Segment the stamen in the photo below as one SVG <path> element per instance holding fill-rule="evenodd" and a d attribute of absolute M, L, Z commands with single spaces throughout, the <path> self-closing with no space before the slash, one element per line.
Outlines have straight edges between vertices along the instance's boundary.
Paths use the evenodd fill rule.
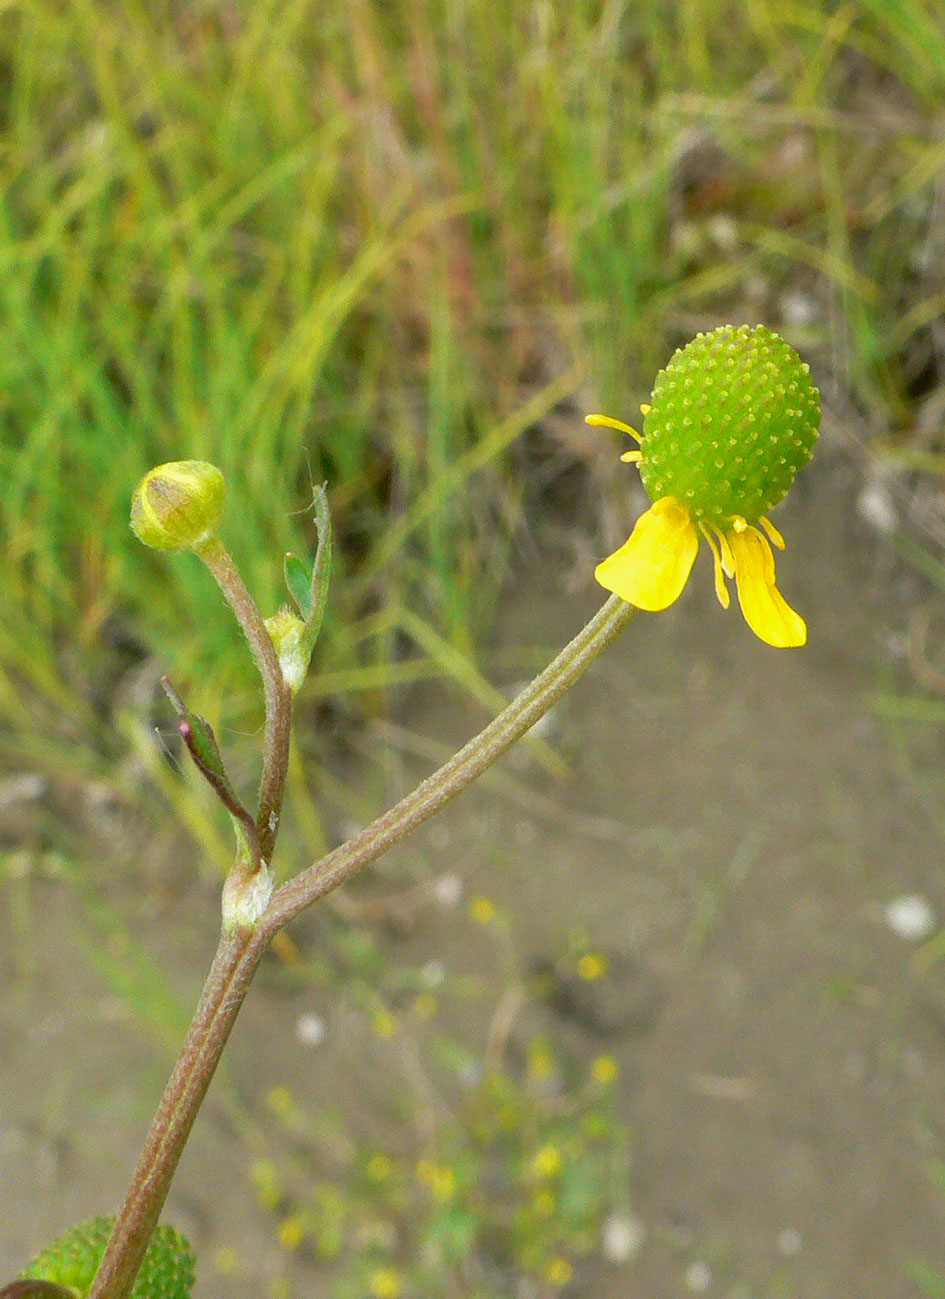
<path fill-rule="evenodd" d="M 779 549 L 785 549 L 785 542 L 783 537 L 779 530 L 773 525 L 767 517 L 761 516 L 760 522 L 772 543 Z"/>
<path fill-rule="evenodd" d="M 585 422 L 590 425 L 595 426 L 605 426 L 613 428 L 626 433 L 633 437 L 637 442 L 642 442 L 642 435 L 626 423 L 611 417 L 599 414 L 590 414 L 585 417 Z"/>
<path fill-rule="evenodd" d="M 742 516 L 735 515 L 732 520 L 732 529 L 737 533 L 743 533 L 749 526 L 746 519 Z"/>
<path fill-rule="evenodd" d="M 646 417 L 649 413 L 651 409 L 651 405 L 646 403 L 640 405 L 641 413 Z"/>
<path fill-rule="evenodd" d="M 721 606 L 726 609 L 730 606 L 730 595 L 725 583 L 721 555 L 718 547 L 708 527 L 700 523 L 700 531 L 707 543 L 713 556 L 715 592 Z"/>
<path fill-rule="evenodd" d="M 623 453 L 620 457 L 621 461 L 626 462 L 641 462 L 643 459 L 643 452 L 637 449 Z"/>
<path fill-rule="evenodd" d="M 735 561 L 728 538 L 718 529 L 714 529 L 715 535 L 719 545 L 722 567 L 726 575 L 731 578 L 735 576 Z"/>

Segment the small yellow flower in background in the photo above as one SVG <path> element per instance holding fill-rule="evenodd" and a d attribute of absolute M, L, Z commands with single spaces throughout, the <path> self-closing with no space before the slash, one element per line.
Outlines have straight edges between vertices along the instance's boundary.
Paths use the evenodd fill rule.
<path fill-rule="evenodd" d="M 374 1011 L 371 1021 L 371 1030 L 378 1038 L 385 1039 L 392 1037 L 397 1027 L 397 1021 L 390 1011 L 385 1008 L 380 1008 Z"/>
<path fill-rule="evenodd" d="M 428 992 L 419 994 L 414 1000 L 412 1008 L 417 1017 L 423 1019 L 429 1019 L 436 1015 L 438 1007 L 438 1000 L 434 994 Z"/>
<path fill-rule="evenodd" d="M 214 1256 L 214 1265 L 217 1271 L 224 1275 L 232 1275 L 238 1270 L 241 1261 L 238 1251 L 231 1246 L 223 1245 L 218 1248 Z"/>
<path fill-rule="evenodd" d="M 280 1246 L 287 1251 L 294 1251 L 302 1244 L 306 1234 L 306 1225 L 302 1214 L 294 1214 L 281 1221 L 278 1230 L 278 1238 Z"/>
<path fill-rule="evenodd" d="M 562 1165 L 561 1153 L 557 1147 L 549 1143 L 539 1148 L 534 1157 L 531 1165 L 532 1171 L 535 1175 L 544 1178 L 550 1178 L 555 1176 L 560 1172 Z"/>
<path fill-rule="evenodd" d="M 604 1055 L 596 1057 L 591 1066 L 591 1074 L 594 1081 L 602 1085 L 609 1085 L 617 1079 L 619 1070 L 616 1060 L 612 1056 Z"/>
<path fill-rule="evenodd" d="M 546 1042 L 540 1039 L 534 1039 L 528 1043 L 527 1054 L 527 1068 L 531 1077 L 539 1081 L 547 1080 L 553 1072 L 555 1065 L 554 1057 Z"/>
<path fill-rule="evenodd" d="M 429 1188 L 436 1199 L 442 1202 L 448 1201 L 455 1194 L 456 1186 L 456 1178 L 453 1169 L 447 1165 L 437 1163 L 428 1159 L 418 1161 L 415 1172 L 418 1181 Z"/>
<path fill-rule="evenodd" d="M 386 1268 L 374 1271 L 369 1278 L 369 1290 L 374 1299 L 397 1299 L 401 1292 L 400 1276 L 395 1269 Z"/>
<path fill-rule="evenodd" d="M 384 1181 L 389 1178 L 393 1170 L 392 1160 L 385 1154 L 380 1152 L 373 1155 L 369 1160 L 366 1166 L 366 1175 L 370 1181 L 378 1183 Z"/>
<path fill-rule="evenodd" d="M 569 1261 L 559 1256 L 548 1260 L 544 1269 L 545 1278 L 553 1285 L 562 1286 L 568 1283 L 573 1275 L 573 1269 Z"/>
<path fill-rule="evenodd" d="M 293 1109 L 293 1100 L 290 1090 L 282 1085 L 270 1089 L 266 1096 L 266 1102 L 269 1108 L 273 1113 L 284 1116 L 290 1113 Z"/>
<path fill-rule="evenodd" d="M 276 1165 L 270 1160 L 259 1160 L 254 1162 L 250 1170 L 250 1179 L 257 1190 L 257 1201 L 260 1207 L 271 1212 L 278 1206 L 282 1198 L 282 1191 Z"/>
<path fill-rule="evenodd" d="M 554 1213 L 555 1205 L 555 1198 L 549 1190 L 545 1189 L 538 1190 L 532 1200 L 534 1210 L 538 1216 L 545 1217 L 550 1217 Z"/>
<path fill-rule="evenodd" d="M 488 897 L 480 895 L 471 899 L 469 905 L 469 916 L 477 923 L 484 925 L 492 923 L 496 919 L 497 911 L 495 903 Z"/>
<path fill-rule="evenodd" d="M 589 981 L 595 980 L 603 976 L 606 972 L 607 966 L 606 957 L 597 953 L 586 953 L 579 960 L 577 964 L 577 970 L 580 977 Z"/>
<path fill-rule="evenodd" d="M 760 639 L 778 648 L 805 644 L 807 626 L 777 590 L 772 544 L 783 550 L 785 541 L 766 515 L 787 493 L 799 469 L 810 459 L 820 424 L 819 394 L 797 352 L 765 327 L 725 326 L 697 337 L 674 355 L 657 377 L 650 404 L 643 406 L 644 435 L 620 421 L 603 415 L 587 416 L 587 423 L 618 428 L 641 444 L 621 458 L 639 464 L 642 481 L 653 503 L 637 523 L 628 541 L 595 568 L 599 584 L 643 610 L 656 611 L 675 603 L 687 583 L 702 538 L 714 557 L 716 597 L 725 609 L 731 601 L 725 579 L 734 577 L 744 619 Z"/>

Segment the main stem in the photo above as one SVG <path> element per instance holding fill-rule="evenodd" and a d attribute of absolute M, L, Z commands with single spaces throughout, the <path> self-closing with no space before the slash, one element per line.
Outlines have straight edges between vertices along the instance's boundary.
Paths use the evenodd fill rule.
<path fill-rule="evenodd" d="M 160 1102 L 89 1295 L 89 1299 L 125 1299 L 130 1294 L 185 1145 L 241 1005 L 268 941 L 258 930 L 243 927 L 221 939 L 202 994 L 177 1061 Z"/>
<path fill-rule="evenodd" d="M 223 936 L 179 1058 L 165 1090 L 88 1299 L 127 1299 L 167 1196 L 176 1167 L 250 983 L 270 938 L 303 909 L 371 862 L 448 803 L 525 734 L 584 673 L 638 610 L 612 595 L 598 613 L 538 677 L 489 725 L 418 787 L 359 834 L 282 887 L 274 895 L 256 927 L 241 927 Z"/>

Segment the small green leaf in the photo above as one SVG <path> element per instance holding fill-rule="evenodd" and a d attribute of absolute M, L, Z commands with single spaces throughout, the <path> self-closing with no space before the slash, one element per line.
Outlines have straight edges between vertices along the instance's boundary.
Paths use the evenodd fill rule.
<path fill-rule="evenodd" d="M 327 601 L 332 567 L 332 527 L 327 495 L 324 486 L 320 485 L 314 488 L 313 502 L 318 541 L 311 579 L 309 608 L 305 616 L 306 624 L 303 640 L 303 647 L 309 657 L 319 634 Z"/>
<path fill-rule="evenodd" d="M 286 586 L 296 605 L 303 619 L 307 620 L 310 616 L 312 611 L 312 602 L 311 579 L 304 563 L 299 557 L 291 552 L 285 554 L 284 565 L 284 575 Z"/>
<path fill-rule="evenodd" d="M 198 769 L 210 785 L 231 816 L 238 843 L 238 856 L 247 863 L 255 861 L 258 854 L 258 842 L 255 821 L 241 802 L 226 771 L 216 738 L 211 726 L 204 718 L 188 709 L 165 676 L 161 684 L 178 714 L 178 729 Z"/>

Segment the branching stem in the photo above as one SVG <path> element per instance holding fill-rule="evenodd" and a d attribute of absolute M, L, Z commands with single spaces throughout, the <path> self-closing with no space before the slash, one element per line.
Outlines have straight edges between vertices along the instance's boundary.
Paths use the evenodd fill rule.
<path fill-rule="evenodd" d="M 276 891 L 256 926 L 240 926 L 222 938 L 184 1046 L 164 1093 L 88 1299 L 127 1299 L 162 1209 L 180 1157 L 253 975 L 271 938 L 293 917 L 371 862 L 438 811 L 482 773 L 530 729 L 585 672 L 637 611 L 613 595 L 597 614 L 544 671 L 512 701 L 506 709 L 416 789 L 353 838 Z M 267 744 L 270 738 L 271 707 L 281 710 L 285 705 L 280 691 L 270 692 L 268 682 L 273 679 L 266 651 L 262 651 L 267 685 Z M 288 709 L 275 726 L 272 744 L 277 748 L 288 729 Z M 213 561 L 229 583 L 230 574 L 218 555 Z M 272 786 L 278 793 L 273 806 L 280 806 L 283 786 Z M 275 656 L 264 626 L 261 633 Z"/>

